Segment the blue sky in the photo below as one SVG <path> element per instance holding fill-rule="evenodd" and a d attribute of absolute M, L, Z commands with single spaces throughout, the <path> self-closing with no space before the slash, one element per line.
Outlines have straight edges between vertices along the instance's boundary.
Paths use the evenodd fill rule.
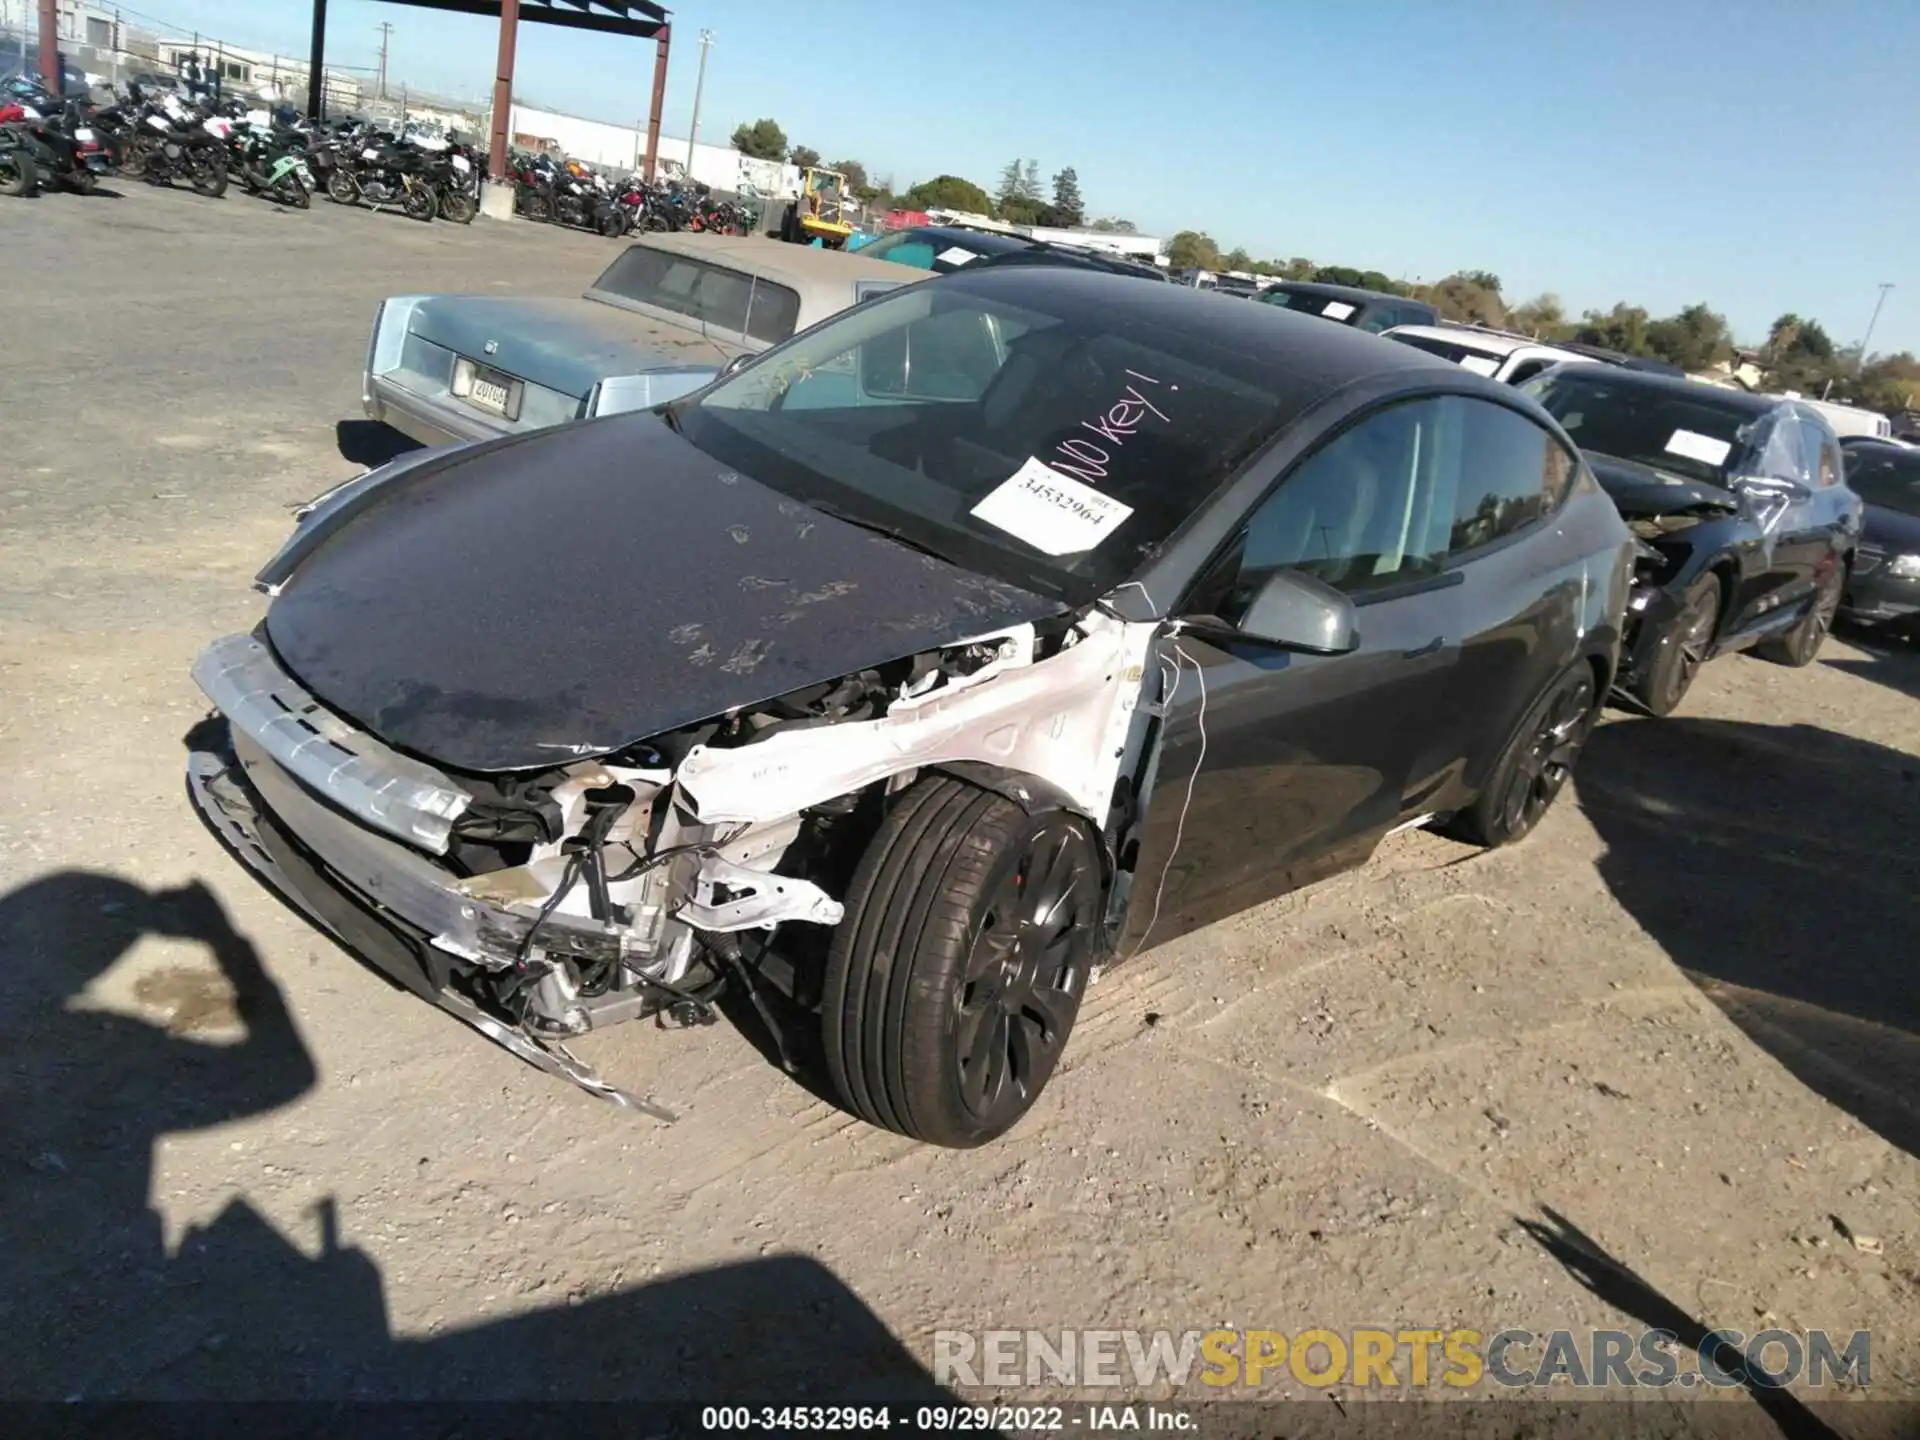
<path fill-rule="evenodd" d="M 1008 159 L 1037 158 L 1044 176 L 1072 164 L 1092 213 L 1125 215 L 1151 234 L 1195 227 L 1261 258 L 1299 255 L 1430 281 L 1461 267 L 1494 270 L 1512 302 L 1551 288 L 1575 311 L 1626 300 L 1661 314 L 1702 299 L 1728 315 L 1740 339 L 1756 341 L 1783 311 L 1818 317 L 1841 344 L 1861 338 L 1882 280 L 1894 282 L 1872 348 L 1920 350 L 1920 192 L 1912 159 L 1920 142 L 1920 5 L 1911 0 L 1841 0 L 1819 7 L 1779 0 L 1313 0 L 970 0 L 952 5 L 872 0 L 685 0 L 676 10 L 665 129 L 686 134 L 702 27 L 715 31 L 702 106 L 701 138 L 720 141 L 738 122 L 771 114 L 791 138 L 905 184 L 949 171 L 991 188 Z M 372 65 L 381 20 L 392 22 L 391 75 L 442 92 L 479 97 L 490 87 L 497 24 L 372 0 L 331 0 L 329 53 L 339 64 Z M 523 24 L 517 94 L 522 101 L 618 121 L 645 115 L 651 76 L 651 44 Z M 304 0 L 134 0 L 139 11 L 239 43 L 304 53 L 310 13 Z"/>

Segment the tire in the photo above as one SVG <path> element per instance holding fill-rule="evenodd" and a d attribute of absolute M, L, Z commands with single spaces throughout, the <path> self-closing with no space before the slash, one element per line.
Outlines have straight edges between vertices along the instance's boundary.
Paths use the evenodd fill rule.
<path fill-rule="evenodd" d="M 125 147 L 120 163 L 120 172 L 123 177 L 129 179 L 140 179 L 145 177 L 147 162 L 147 154 L 145 146 L 137 140 L 130 140 Z"/>
<path fill-rule="evenodd" d="M 1094 962 L 1105 889 L 1102 864 L 1093 832 L 1082 818 L 1058 809 L 1031 814 L 999 795 L 944 776 L 928 776 L 909 787 L 886 815 L 852 878 L 845 917 L 832 938 L 820 1011 L 829 1075 L 848 1108 L 868 1122 L 927 1143 L 960 1148 L 982 1145 L 1006 1132 L 1028 1112 L 1052 1073 L 1072 1028 Z"/>
<path fill-rule="evenodd" d="M 343 168 L 336 167 L 329 172 L 327 183 L 327 192 L 330 200 L 343 205 L 354 205 L 358 198 L 357 186 Z"/>
<path fill-rule="evenodd" d="M 1563 788 L 1599 715 L 1599 699 L 1593 669 L 1584 659 L 1562 673 L 1532 707 L 1473 805 L 1438 828 L 1445 834 L 1468 843 L 1493 848 L 1518 842 L 1533 830 Z"/>
<path fill-rule="evenodd" d="M 227 189 L 228 179 L 223 162 L 216 158 L 210 160 L 203 156 L 189 159 L 190 186 L 196 193 L 211 199 L 222 197 Z"/>
<path fill-rule="evenodd" d="M 75 168 L 64 176 L 65 186 L 74 193 L 85 196 L 94 194 L 98 188 L 98 176 L 83 164 L 76 164 Z"/>
<path fill-rule="evenodd" d="M 1843 595 L 1847 578 L 1847 565 L 1837 560 L 1832 570 L 1818 584 L 1807 613 L 1792 627 L 1782 634 L 1757 644 L 1754 648 L 1755 655 L 1774 663 L 1799 669 L 1811 664 L 1817 656 L 1832 625 Z"/>
<path fill-rule="evenodd" d="M 434 218 L 438 205 L 438 197 L 432 186 L 416 185 L 407 189 L 403 201 L 403 212 L 410 218 L 429 224 Z"/>
<path fill-rule="evenodd" d="M 294 208 L 304 210 L 310 209 L 312 201 L 311 193 L 306 186 L 296 181 L 287 192 L 284 203 Z"/>
<path fill-rule="evenodd" d="M 463 191 L 451 190 L 442 194 L 439 205 L 440 216 L 453 223 L 468 224 L 475 218 L 477 206 L 472 197 Z"/>
<path fill-rule="evenodd" d="M 1653 717 L 1664 717 L 1672 713 L 1682 701 L 1708 657 L 1717 630 L 1723 602 L 1722 584 L 1718 576 L 1710 574 L 1696 578 L 1683 595 L 1678 616 L 1661 636 L 1658 655 L 1629 692 Z"/>
<path fill-rule="evenodd" d="M 38 187 L 37 171 L 30 156 L 19 150 L 0 152 L 0 195 L 25 198 L 35 194 Z"/>

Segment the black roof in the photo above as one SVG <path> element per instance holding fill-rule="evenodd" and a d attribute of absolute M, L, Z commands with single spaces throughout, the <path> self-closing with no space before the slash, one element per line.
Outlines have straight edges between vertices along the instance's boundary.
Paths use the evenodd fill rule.
<path fill-rule="evenodd" d="M 1792 407 L 1796 403 L 1788 397 L 1710 385 L 1678 375 L 1612 365 L 1600 371 L 1573 361 L 1555 369 L 1558 376 L 1592 378 L 1611 387 L 1625 386 L 1652 394 L 1670 394 L 1698 400 L 1712 398 L 1727 410 L 1753 415 L 1763 415 L 1782 407 Z"/>
<path fill-rule="evenodd" d="M 1349 302 L 1360 305 L 1379 300 L 1426 305 L 1424 301 L 1387 293 L 1328 283 L 1284 280 L 1267 287 L 1269 291 L 1281 291 Z"/>
<path fill-rule="evenodd" d="M 1144 285 L 1122 274 L 1072 266 L 971 266 L 929 283 L 1005 300 L 1097 314 L 1099 326 L 1118 331 L 1135 329 L 1204 347 L 1229 350 L 1240 363 L 1258 369 L 1275 402 L 1275 430 L 1284 428 L 1323 397 L 1355 381 L 1391 372 L 1442 380 L 1449 388 L 1509 396 L 1512 388 L 1475 375 L 1423 351 L 1311 315 L 1175 284 Z"/>

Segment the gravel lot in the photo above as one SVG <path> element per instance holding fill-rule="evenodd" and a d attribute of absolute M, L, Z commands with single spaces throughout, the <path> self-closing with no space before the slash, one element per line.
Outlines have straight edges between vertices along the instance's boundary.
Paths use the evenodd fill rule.
<path fill-rule="evenodd" d="M 1920 1385 L 1920 1003 L 1911 980 L 1920 908 L 1920 652 L 1846 638 L 1804 672 L 1736 658 L 1711 666 L 1680 719 L 1610 721 L 1595 737 L 1573 793 L 1518 850 L 1484 855 L 1423 833 L 1396 837 L 1367 868 L 1153 951 L 1096 986 L 1062 1072 L 1033 1118 L 1001 1144 L 970 1154 L 926 1149 L 864 1127 L 776 1069 L 738 1029 L 608 1031 L 579 1048 L 614 1081 L 681 1110 L 671 1127 L 623 1115 L 539 1074 L 369 974 L 261 890 L 200 826 L 183 795 L 181 736 L 204 710 L 186 668 L 206 639 L 253 623 L 249 576 L 288 529 L 288 507 L 378 458 L 380 436 L 355 419 L 366 334 L 379 297 L 420 290 L 577 292 L 612 252 L 598 237 L 482 221 L 467 229 L 320 206 L 307 215 L 120 184 L 121 198 L 0 201 L 0 423 L 8 443 L 0 487 L 0 1022 L 2 1395 L 684 1396 L 821 1391 L 833 1375 L 877 1383 L 931 1362 L 934 1330 L 1265 1327 L 1639 1328 L 1684 1316 L 1707 1327 L 1873 1330 L 1872 1394 L 1905 1401 Z M 1659 1405 L 1661 1433 L 1710 1433 L 1758 1416 L 1738 1391 L 1709 1417 Z M 1898 1408 L 1852 1405 L 1827 1420 L 1846 1435 L 1913 1433 Z M 1643 1283 L 1566 1249 L 1575 1230 Z"/>

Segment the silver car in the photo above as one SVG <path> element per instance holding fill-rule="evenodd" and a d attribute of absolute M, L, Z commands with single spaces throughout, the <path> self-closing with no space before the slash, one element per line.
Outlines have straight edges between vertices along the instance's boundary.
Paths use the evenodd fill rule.
<path fill-rule="evenodd" d="M 363 385 L 364 413 L 430 446 L 518 433 L 585 417 L 648 408 L 702 386 L 735 357 L 763 350 L 870 296 L 927 278 L 927 272 L 907 266 L 752 237 L 652 234 L 625 248 L 579 299 L 521 298 L 450 294 L 389 297 L 376 316 Z"/>

